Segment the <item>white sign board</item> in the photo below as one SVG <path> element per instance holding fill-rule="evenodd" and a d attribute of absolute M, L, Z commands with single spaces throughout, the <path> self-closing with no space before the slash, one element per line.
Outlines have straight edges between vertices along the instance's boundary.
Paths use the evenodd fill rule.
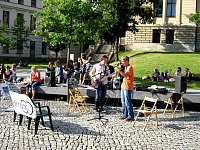
<path fill-rule="evenodd" d="M 74 54 L 70 54 L 70 60 L 74 61 L 74 56 L 75 58 Z"/>
<path fill-rule="evenodd" d="M 36 110 L 34 105 L 30 98 L 26 95 L 25 94 L 21 94 L 14 92 L 10 91 L 9 93 L 13 103 L 14 111 L 18 114 L 20 114 L 34 119 L 35 117 L 36 119 Z"/>

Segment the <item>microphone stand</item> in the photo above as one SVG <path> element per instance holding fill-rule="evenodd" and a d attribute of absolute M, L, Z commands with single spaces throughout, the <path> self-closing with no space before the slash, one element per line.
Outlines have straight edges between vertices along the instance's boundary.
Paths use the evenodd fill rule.
<path fill-rule="evenodd" d="M 108 121 L 109 120 L 103 117 L 105 116 L 101 116 L 101 109 L 103 108 L 100 108 L 101 101 L 102 95 L 102 84 L 101 77 L 102 79 L 101 74 L 105 72 L 100 72 L 102 73 L 99 73 L 93 76 L 94 77 L 98 75 L 100 75 L 100 79 L 99 77 L 100 80 L 98 82 L 98 86 L 96 90 L 98 90 L 98 105 L 100 106 L 96 107 L 99 109 L 97 109 L 98 113 L 98 116 L 91 119 L 86 120 L 88 121 L 95 120 L 97 119 L 101 121 L 102 123 L 104 126 Z M 104 122 L 101 120 L 105 120 L 105 122 Z"/>

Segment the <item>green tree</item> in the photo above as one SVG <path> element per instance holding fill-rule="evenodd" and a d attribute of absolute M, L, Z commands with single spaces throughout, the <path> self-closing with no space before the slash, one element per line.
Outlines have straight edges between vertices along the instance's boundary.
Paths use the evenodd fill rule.
<path fill-rule="evenodd" d="M 44 30 L 36 30 L 34 31 L 36 35 L 43 36 L 43 40 L 48 43 L 49 43 L 50 47 L 54 47 L 53 50 L 57 53 L 63 49 L 56 49 L 56 52 L 55 49 L 57 47 L 64 47 L 58 45 L 63 45 L 68 46 L 68 54 L 67 58 L 69 58 L 70 48 L 70 43 L 74 43 L 78 45 L 87 41 L 94 40 L 98 39 L 99 38 L 97 29 L 98 29 L 100 25 L 98 19 L 101 18 L 97 15 L 94 19 L 93 11 L 95 14 L 99 13 L 93 10 L 91 4 L 81 0 L 56 0 L 52 1 L 42 0 L 43 6 L 44 8 L 40 11 L 35 13 L 35 16 L 41 18 L 37 23 L 37 27 Z"/>
<path fill-rule="evenodd" d="M 190 14 L 189 18 L 190 22 L 193 22 L 197 24 L 200 23 L 200 11 L 196 11 L 196 13 L 194 14 Z"/>
<path fill-rule="evenodd" d="M 7 36 L 4 35 L 9 33 L 5 31 L 7 30 L 3 27 L 0 27 L 0 46 L 7 47 L 7 48 L 11 47 L 12 43 L 11 38 Z"/>
<path fill-rule="evenodd" d="M 200 11 L 196 11 L 196 13 L 194 14 L 190 14 L 189 19 L 190 22 L 196 23 L 196 33 L 198 32 L 198 29 L 200 21 Z M 198 42 L 197 39 L 197 34 L 196 36 L 195 43 L 195 45 L 199 44 L 196 42 Z M 197 51 L 197 47 L 196 45 L 195 47 L 195 53 Z"/>
<path fill-rule="evenodd" d="M 143 4 L 146 4 L 146 0 L 99 0 L 95 1 L 89 0 L 55 0 L 51 1 L 47 0 L 42 0 L 43 5 L 43 9 L 40 11 L 35 13 L 35 16 L 41 18 L 37 23 L 37 27 L 44 30 L 36 30 L 34 31 L 36 35 L 44 36 L 44 41 L 48 43 L 52 47 L 59 47 L 59 45 L 63 45 L 68 46 L 68 53 L 67 58 L 69 58 L 70 49 L 70 43 L 74 43 L 78 45 L 90 41 L 96 41 L 102 38 L 107 38 L 107 35 L 115 41 L 124 35 L 126 30 L 133 31 L 137 31 L 136 26 L 137 22 L 131 17 L 136 16 L 140 16 L 141 22 L 147 22 L 151 17 L 152 12 L 150 8 L 151 7 L 143 6 Z M 56 52 L 58 52 L 63 49 L 57 49 Z"/>
<path fill-rule="evenodd" d="M 126 31 L 137 32 L 138 30 L 136 26 L 139 23 L 150 23 L 152 22 L 153 12 L 151 5 L 147 5 L 150 4 L 155 1 L 153 0 L 149 0 L 148 2 L 145 0 L 112 0 L 110 7 L 111 7 L 109 12 L 112 16 L 113 20 L 108 30 L 103 33 L 102 38 L 106 40 L 107 41 L 112 42 L 110 43 L 116 42 L 115 55 L 115 60 L 118 61 L 118 54 L 119 38 L 125 36 Z M 138 19 L 138 21 L 135 20 L 136 16 Z"/>
<path fill-rule="evenodd" d="M 28 44 L 29 38 L 28 38 L 30 34 L 30 29 L 26 26 L 24 25 L 25 23 L 23 16 L 20 16 L 18 15 L 14 22 L 14 25 L 11 30 L 12 35 L 11 40 L 12 38 L 12 49 L 16 50 L 16 52 L 21 58 L 21 54 L 23 54 L 23 49 L 24 47 L 28 47 Z"/>

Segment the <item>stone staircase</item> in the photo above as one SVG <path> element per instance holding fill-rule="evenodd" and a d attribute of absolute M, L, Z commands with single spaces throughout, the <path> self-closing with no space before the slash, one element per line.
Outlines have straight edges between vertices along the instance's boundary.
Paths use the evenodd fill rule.
<path fill-rule="evenodd" d="M 95 63 L 100 62 L 102 56 L 105 55 L 106 55 L 110 58 L 112 56 L 110 56 L 112 53 L 112 45 L 107 44 L 105 45 L 99 45 L 99 48 L 98 46 L 97 51 L 92 54 L 93 62 Z"/>

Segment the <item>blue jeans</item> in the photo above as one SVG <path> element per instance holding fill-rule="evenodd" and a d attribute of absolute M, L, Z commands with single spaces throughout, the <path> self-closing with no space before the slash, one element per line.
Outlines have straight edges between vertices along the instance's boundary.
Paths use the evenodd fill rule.
<path fill-rule="evenodd" d="M 95 101 L 96 109 L 103 108 L 103 106 L 105 103 L 106 99 L 105 99 L 107 87 L 107 85 L 100 85 L 102 86 L 98 86 L 97 90 L 96 88 L 96 92 Z"/>
<path fill-rule="evenodd" d="M 31 88 L 32 88 L 33 91 L 36 90 L 36 86 L 38 86 L 42 83 L 38 82 L 33 81 L 31 86 L 29 82 L 26 86 L 26 91 L 30 90 L 28 89 Z"/>
<path fill-rule="evenodd" d="M 131 99 L 131 96 L 132 90 L 129 90 L 121 89 L 121 95 L 122 111 L 122 118 L 134 119 L 133 107 Z"/>

